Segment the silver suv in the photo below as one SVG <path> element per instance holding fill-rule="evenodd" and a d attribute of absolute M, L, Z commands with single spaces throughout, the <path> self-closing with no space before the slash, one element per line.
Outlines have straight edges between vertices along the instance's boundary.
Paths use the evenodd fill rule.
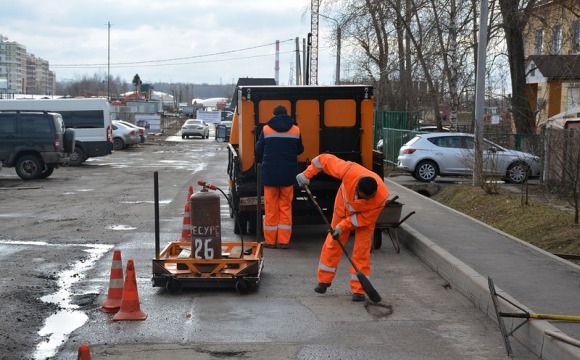
<path fill-rule="evenodd" d="M 75 146 L 75 129 L 66 129 L 61 114 L 36 111 L 0 111 L 0 161 L 3 167 L 15 167 L 17 173 L 20 178 L 27 180 L 46 178 L 51 175 L 58 166 L 67 164 Z"/>

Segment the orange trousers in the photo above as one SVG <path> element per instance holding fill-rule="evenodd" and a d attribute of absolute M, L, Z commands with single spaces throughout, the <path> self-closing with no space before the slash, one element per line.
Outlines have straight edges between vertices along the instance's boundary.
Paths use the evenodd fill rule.
<path fill-rule="evenodd" d="M 331 284 L 336 274 L 336 270 L 341 259 L 343 251 L 339 244 L 328 234 L 323 246 L 320 257 L 318 271 L 318 282 Z M 360 271 L 370 279 L 370 256 L 372 237 L 374 230 L 374 226 L 355 228 L 355 239 L 353 249 L 351 254 L 351 258 Z M 352 266 L 350 266 L 350 285 L 353 293 L 364 294 L 365 292 L 356 276 L 356 272 Z M 351 234 L 347 231 L 343 231 L 339 239 L 344 246 Z M 333 230 L 342 219 L 333 214 L 332 223 Z"/>
<path fill-rule="evenodd" d="M 289 244 L 292 231 L 292 207 L 293 193 L 294 185 L 284 187 L 264 186 L 264 198 L 265 216 L 263 225 L 264 233 L 264 238 L 267 243 L 272 245 L 279 244 Z"/>

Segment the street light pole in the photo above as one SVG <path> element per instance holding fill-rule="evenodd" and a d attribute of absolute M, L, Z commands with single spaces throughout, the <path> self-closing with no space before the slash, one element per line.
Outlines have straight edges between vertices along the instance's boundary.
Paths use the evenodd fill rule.
<path fill-rule="evenodd" d="M 336 75 L 335 84 L 338 85 L 340 84 L 340 68 L 341 46 L 341 29 L 339 21 L 335 19 L 325 15 L 318 13 L 318 15 L 330 20 L 335 21 L 336 23 L 337 45 L 336 71 Z"/>

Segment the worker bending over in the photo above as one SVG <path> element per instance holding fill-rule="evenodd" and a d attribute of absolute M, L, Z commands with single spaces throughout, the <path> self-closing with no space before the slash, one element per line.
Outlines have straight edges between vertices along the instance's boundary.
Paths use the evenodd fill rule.
<path fill-rule="evenodd" d="M 383 180 L 377 174 L 354 162 L 346 161 L 329 154 L 322 154 L 314 158 L 306 170 L 295 177 L 299 186 L 306 186 L 314 176 L 321 172 L 341 180 L 342 182 L 336 195 L 335 200 L 331 225 L 333 230 L 326 238 L 321 252 L 318 270 L 318 283 L 314 290 L 319 293 L 325 293 L 332 282 L 342 255 L 342 248 L 334 241 L 340 241 L 344 245 L 347 241 L 351 232 L 355 231 L 355 239 L 352 256 L 353 262 L 365 276 L 370 277 L 370 255 L 372 238 L 376 220 L 386 204 L 389 192 Z M 356 275 L 356 271 L 350 266 L 350 283 L 353 301 L 363 301 L 365 297 L 365 292 Z"/>

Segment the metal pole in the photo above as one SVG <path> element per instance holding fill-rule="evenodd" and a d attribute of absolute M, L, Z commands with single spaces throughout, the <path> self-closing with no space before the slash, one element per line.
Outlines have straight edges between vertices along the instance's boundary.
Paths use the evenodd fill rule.
<path fill-rule="evenodd" d="M 482 184 L 483 158 L 482 154 L 483 132 L 483 121 L 485 102 L 485 79 L 486 57 L 487 35 L 488 5 L 488 0 L 481 0 L 481 5 L 479 25 L 479 37 L 477 63 L 476 76 L 475 112 L 475 146 L 473 174 L 473 185 L 478 186 Z"/>
<path fill-rule="evenodd" d="M 322 14 L 318 13 L 318 15 L 322 17 L 333 21 L 336 22 L 336 26 L 337 46 L 337 50 L 336 69 L 335 84 L 338 85 L 340 84 L 340 68 L 341 46 L 341 28 L 340 24 L 338 20 Z"/>
<path fill-rule="evenodd" d="M 340 68 L 341 48 L 341 28 L 338 23 L 338 20 L 337 22 L 337 49 L 336 70 L 336 79 L 335 81 L 336 85 L 340 85 Z"/>
<path fill-rule="evenodd" d="M 301 79 L 302 73 L 302 68 L 300 58 L 300 50 L 299 37 L 296 37 L 295 41 L 296 51 L 296 85 L 301 85 L 302 83 L 302 77 Z"/>
<path fill-rule="evenodd" d="M 111 25 L 109 20 L 108 25 L 108 68 L 107 87 L 107 99 L 110 100 L 110 31 Z"/>

